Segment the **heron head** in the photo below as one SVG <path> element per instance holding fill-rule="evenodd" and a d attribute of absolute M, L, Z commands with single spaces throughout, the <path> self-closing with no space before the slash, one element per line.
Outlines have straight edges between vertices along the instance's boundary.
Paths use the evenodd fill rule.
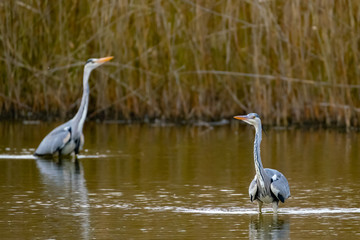
<path fill-rule="evenodd" d="M 85 69 L 86 68 L 90 70 L 92 70 L 96 68 L 104 63 L 109 61 L 115 57 L 112 56 L 108 56 L 110 57 L 98 58 L 92 58 L 88 59 L 85 65 Z"/>
<path fill-rule="evenodd" d="M 250 113 L 246 115 L 244 115 L 234 116 L 235 119 L 241 120 L 247 123 L 256 127 L 257 126 L 261 125 L 261 121 L 259 115 L 256 113 Z"/>

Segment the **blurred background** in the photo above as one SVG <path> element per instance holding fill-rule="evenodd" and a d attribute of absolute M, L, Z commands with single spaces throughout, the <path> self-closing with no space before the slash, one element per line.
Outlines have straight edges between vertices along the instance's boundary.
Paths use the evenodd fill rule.
<path fill-rule="evenodd" d="M 262 116 L 264 123 L 285 126 L 292 124 L 319 124 L 325 126 L 360 126 L 359 39 L 360 2 L 355 0 L 301 1 L 239 0 L 203 1 L 199 0 L 111 1 L 76 0 L 68 1 L 18 0 L 20 1 L 0 1 L 0 119 L 61 120 L 70 118 L 77 110 L 82 93 L 82 77 L 83 65 L 88 58 L 112 55 L 115 59 L 93 72 L 90 82 L 90 102 L 88 118 L 94 120 L 169 121 L 173 122 L 214 121 L 230 118 L 234 115 L 247 112 L 257 112 Z"/>
<path fill-rule="evenodd" d="M 20 0 L 0 1 L 0 203 L 0 230 L 2 239 L 209 239 L 311 239 L 337 238 L 352 239 L 360 234 L 360 207 L 360 64 L 360 1 L 354 0 L 216 0 L 71 0 Z M 83 67 L 87 59 L 114 56 L 113 60 L 94 70 L 90 78 L 90 105 L 84 130 L 85 144 L 78 161 L 43 160 L 32 155 L 45 135 L 76 113 L 80 104 L 83 88 Z M 248 185 L 254 177 L 253 143 L 254 129 L 238 120 L 230 121 L 234 115 L 257 112 L 266 126 L 261 147 L 263 166 L 279 170 L 289 181 L 292 197 L 280 206 L 279 215 L 273 215 L 269 205 L 265 207 L 263 215 L 257 214 L 257 205 L 248 199 Z"/>

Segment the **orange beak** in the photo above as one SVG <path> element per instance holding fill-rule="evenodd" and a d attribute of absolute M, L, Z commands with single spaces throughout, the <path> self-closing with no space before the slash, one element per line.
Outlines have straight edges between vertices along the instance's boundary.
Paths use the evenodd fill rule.
<path fill-rule="evenodd" d="M 114 58 L 113 56 L 109 56 L 107 57 L 101 58 L 96 61 L 98 63 L 103 63 L 109 61 Z"/>
<path fill-rule="evenodd" d="M 247 120 L 248 119 L 247 116 L 244 116 L 241 115 L 237 116 L 232 117 L 239 120 Z"/>

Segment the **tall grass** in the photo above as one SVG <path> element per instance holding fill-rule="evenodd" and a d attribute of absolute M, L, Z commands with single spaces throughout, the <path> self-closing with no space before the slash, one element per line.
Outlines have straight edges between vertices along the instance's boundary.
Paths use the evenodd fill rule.
<path fill-rule="evenodd" d="M 91 92 L 89 119 L 124 119 L 203 120 L 215 120 L 246 112 L 257 112 L 262 115 L 265 123 L 281 125 L 312 123 L 320 123 L 325 125 L 360 126 L 360 64 L 359 60 L 360 28 L 360 0 L 317 0 L 311 1 L 241 0 L 203 1 L 199 0 L 107 1 L 80 0 L 68 1 L 18 0 L 20 1 L 0 1 L 0 118 L 69 118 L 77 109 L 82 92 L 82 65 L 87 58 L 114 55 L 115 59 L 107 65 L 95 70 L 90 80 Z"/>

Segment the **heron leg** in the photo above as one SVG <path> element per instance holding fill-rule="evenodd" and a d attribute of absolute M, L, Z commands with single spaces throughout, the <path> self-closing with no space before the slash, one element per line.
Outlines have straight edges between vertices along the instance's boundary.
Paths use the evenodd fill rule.
<path fill-rule="evenodd" d="M 260 201 L 258 201 L 259 214 L 260 213 L 262 213 L 262 207 L 263 203 Z"/>
<path fill-rule="evenodd" d="M 61 164 L 62 160 L 60 151 L 56 151 L 53 155 L 53 157 L 54 161 L 58 164 Z"/>
<path fill-rule="evenodd" d="M 78 165 L 79 163 L 79 161 L 78 154 L 75 154 L 74 158 L 72 160 L 74 163 Z"/>
<path fill-rule="evenodd" d="M 70 155 L 71 161 L 73 162 L 75 162 L 79 159 L 77 159 L 77 154 L 75 152 L 71 152 Z"/>
<path fill-rule="evenodd" d="M 274 201 L 273 203 L 272 201 L 272 206 L 274 214 L 277 214 L 278 206 L 278 201 Z"/>
<path fill-rule="evenodd" d="M 59 152 L 57 150 L 53 155 L 52 153 L 52 158 L 54 161 L 58 161 L 59 156 Z"/>

